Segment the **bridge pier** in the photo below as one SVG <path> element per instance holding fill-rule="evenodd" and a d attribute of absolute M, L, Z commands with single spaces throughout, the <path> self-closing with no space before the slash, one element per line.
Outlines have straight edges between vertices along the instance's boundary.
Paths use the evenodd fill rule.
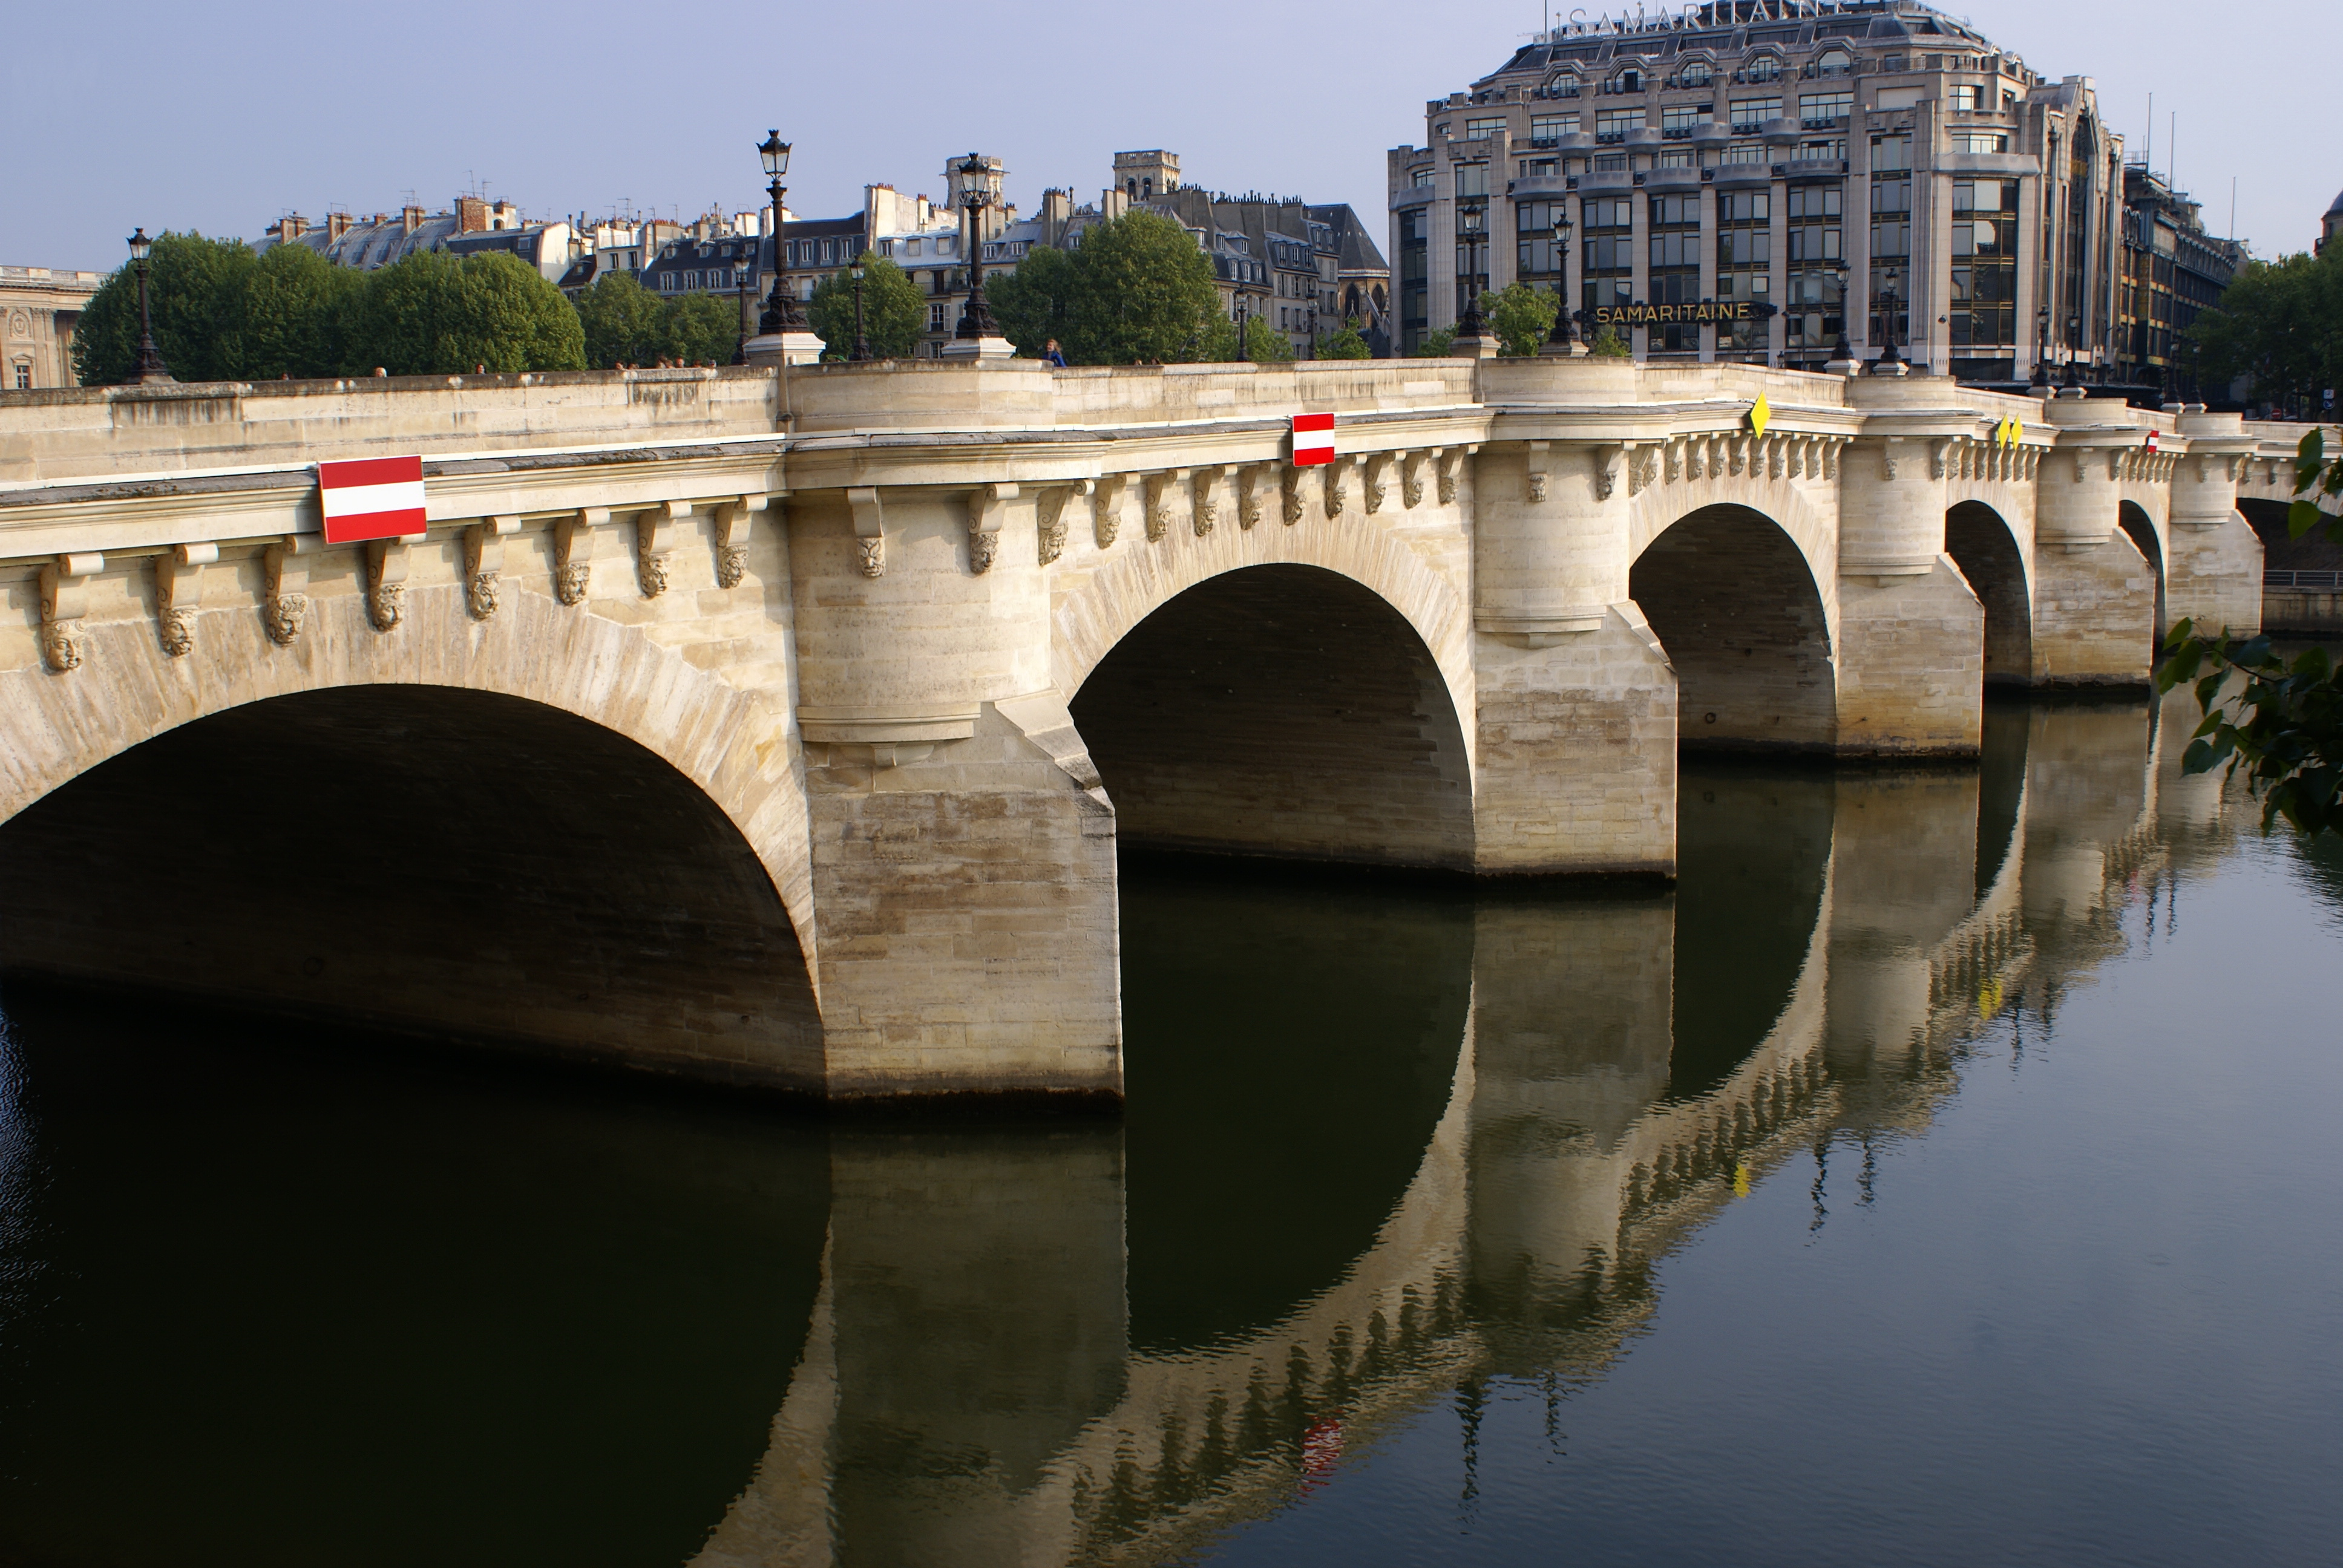
<path fill-rule="evenodd" d="M 2167 613 L 2172 619 L 2189 618 L 2202 630 L 2253 634 L 2262 628 L 2262 543 L 2237 507 L 2238 479 L 2257 443 L 2243 431 L 2242 416 L 2183 409 L 2178 423 L 2189 440 L 2189 453 L 2177 461 L 2170 482 L 2170 521 L 2167 553 Z"/>
<path fill-rule="evenodd" d="M 1946 552 L 1946 442 L 1890 438 L 1855 444 L 1840 459 L 1836 749 L 1848 755 L 1975 755 L 1980 744 L 1985 614 L 1982 603 Z"/>

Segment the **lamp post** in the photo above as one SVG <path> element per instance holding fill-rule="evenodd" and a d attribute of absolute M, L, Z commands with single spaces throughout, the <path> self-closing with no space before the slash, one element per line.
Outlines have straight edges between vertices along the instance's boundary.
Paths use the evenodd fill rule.
<path fill-rule="evenodd" d="M 2077 348 L 2081 334 L 2081 321 L 2078 315 L 2068 319 L 2068 355 L 2064 383 L 2068 387 L 2081 387 L 2082 383 L 2079 362 L 2076 357 Z"/>
<path fill-rule="evenodd" d="M 752 325 L 750 307 L 751 267 L 744 262 L 735 265 L 735 284 L 738 299 L 738 313 L 741 339 L 730 362 L 735 366 L 746 365 L 746 345 Z"/>
<path fill-rule="evenodd" d="M 1555 291 L 1557 306 L 1554 322 L 1541 353 L 1545 356 L 1568 356 L 1579 352 L 1574 321 L 1568 299 L 1567 264 L 1573 224 L 1565 201 L 1557 200 L 1552 225 L 1554 248 Z"/>
<path fill-rule="evenodd" d="M 779 140 L 777 129 L 772 129 L 758 151 L 769 177 L 769 194 L 771 204 L 774 254 L 774 281 L 759 322 L 760 333 L 771 336 L 804 330 L 805 321 L 794 297 L 787 289 L 782 216 L 785 187 L 780 181 L 789 166 L 790 144 Z"/>
<path fill-rule="evenodd" d="M 2051 385 L 2047 367 L 2047 332 L 2051 313 L 2046 304 L 2037 309 L 2037 356 L 2028 385 L 2036 388 L 2046 388 Z"/>
<path fill-rule="evenodd" d="M 1246 299 L 1241 290 L 1234 297 L 1234 321 L 1236 331 L 1236 362 L 1242 363 L 1249 361 L 1246 338 Z"/>
<path fill-rule="evenodd" d="M 1465 242 L 1466 277 L 1476 282 L 1480 276 L 1481 246 L 1484 243 L 1486 215 L 1483 208 L 1463 209 L 1457 214 Z M 1483 341 L 1488 334 L 1478 304 L 1479 290 L 1468 282 L 1465 307 L 1460 315 L 1453 340 L 1457 343 Z"/>
<path fill-rule="evenodd" d="M 140 226 L 126 243 L 135 264 L 137 279 L 141 336 L 132 379 L 138 385 L 173 382 L 174 378 L 159 354 L 152 336 L 147 265 L 152 244 Z"/>
<path fill-rule="evenodd" d="M 981 256 L 981 209 L 990 204 L 988 170 L 980 155 L 973 152 L 957 166 L 961 205 L 968 216 L 970 294 L 955 332 L 955 338 L 970 342 L 1000 336 L 984 298 Z"/>
<path fill-rule="evenodd" d="M 850 362 L 867 362 L 871 357 L 865 334 L 863 299 L 864 266 L 859 257 L 850 268 L 853 293 L 855 321 L 855 335 L 849 357 Z"/>
<path fill-rule="evenodd" d="M 1896 325 L 1900 273 L 1896 267 L 1890 266 L 1884 269 L 1885 286 L 1882 293 L 1884 334 L 1885 342 L 1883 351 L 1875 364 L 1878 367 L 1902 366 L 1905 362 L 1898 349 Z"/>

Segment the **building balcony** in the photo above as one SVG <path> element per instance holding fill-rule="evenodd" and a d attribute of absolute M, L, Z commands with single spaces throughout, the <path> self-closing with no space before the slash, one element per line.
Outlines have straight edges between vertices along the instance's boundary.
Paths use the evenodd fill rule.
<path fill-rule="evenodd" d="M 1623 131 L 1596 132 L 1594 138 L 1597 145 L 1609 146 L 1624 144 L 1627 133 Z"/>

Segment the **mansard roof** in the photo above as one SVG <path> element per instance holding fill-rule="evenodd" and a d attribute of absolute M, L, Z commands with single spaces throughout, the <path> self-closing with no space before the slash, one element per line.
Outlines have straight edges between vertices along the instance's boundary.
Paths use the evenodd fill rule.
<path fill-rule="evenodd" d="M 1520 49 L 1483 82 L 1503 75 L 1544 72 L 1573 65 L 1589 71 L 1626 56 L 1657 60 L 1693 51 L 1730 54 L 1765 46 L 1800 48 L 1832 41 L 1900 44 L 1939 40 L 1953 46 L 1998 53 L 1999 47 L 1966 24 L 1918 0 L 1708 0 L 1684 9 L 1564 24 Z"/>

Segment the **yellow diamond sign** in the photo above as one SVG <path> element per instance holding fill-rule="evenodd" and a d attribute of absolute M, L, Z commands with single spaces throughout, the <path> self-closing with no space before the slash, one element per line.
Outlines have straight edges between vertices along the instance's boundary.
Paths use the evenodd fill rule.
<path fill-rule="evenodd" d="M 1765 395 L 1761 393 L 1749 411 L 1748 417 L 1751 429 L 1755 435 L 1762 437 L 1770 419 L 1770 407 Z"/>

